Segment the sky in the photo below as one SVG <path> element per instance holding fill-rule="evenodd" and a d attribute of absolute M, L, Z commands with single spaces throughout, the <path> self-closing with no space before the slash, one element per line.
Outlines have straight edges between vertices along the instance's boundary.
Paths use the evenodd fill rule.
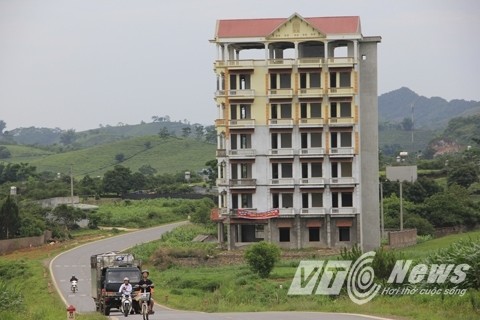
<path fill-rule="evenodd" d="M 304 17 L 345 16 L 360 16 L 363 36 L 382 36 L 382 41 L 378 47 L 378 93 L 383 94 L 406 86 L 421 96 L 480 101 L 480 44 L 478 33 L 480 29 L 480 0 L 289 0 L 177 0 L 173 1 L 153 0 L 0 0 L 0 119 L 6 123 L 6 130 L 32 126 L 81 131 L 111 125 L 151 122 L 153 116 L 164 117 L 169 116 L 171 120 L 213 125 L 217 115 L 214 94 L 216 84 L 213 63 L 216 58 L 216 47 L 208 41 L 213 38 L 217 19 L 268 18 L 289 17 L 295 12 Z"/>

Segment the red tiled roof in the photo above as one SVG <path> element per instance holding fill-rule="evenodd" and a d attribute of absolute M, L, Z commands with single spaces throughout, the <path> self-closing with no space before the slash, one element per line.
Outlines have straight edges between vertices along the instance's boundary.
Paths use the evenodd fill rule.
<path fill-rule="evenodd" d="M 272 18 L 270 19 L 247 19 L 225 20 L 218 20 L 216 33 L 216 37 L 220 38 L 239 37 L 264 37 L 269 35 L 274 31 L 282 24 L 290 18 Z M 305 18 L 303 19 L 324 34 L 335 34 L 356 33 L 360 33 L 360 18 L 357 16 L 346 16 L 342 17 L 317 17 Z"/>

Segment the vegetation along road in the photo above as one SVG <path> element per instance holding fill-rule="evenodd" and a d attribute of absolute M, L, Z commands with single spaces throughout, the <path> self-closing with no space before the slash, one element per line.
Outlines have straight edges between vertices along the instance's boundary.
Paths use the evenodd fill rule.
<path fill-rule="evenodd" d="M 186 222 L 180 222 L 142 230 L 125 234 L 83 245 L 63 253 L 51 260 L 50 269 L 56 288 L 66 305 L 73 305 L 79 313 L 95 312 L 95 305 L 91 295 L 90 256 L 98 253 L 124 250 L 138 244 L 149 242 L 160 238 L 162 234 Z M 303 319 L 361 320 L 370 319 L 385 319 L 377 317 L 348 314 L 338 314 L 318 312 L 273 312 L 245 313 L 211 313 L 180 311 L 156 306 L 157 313 L 151 317 L 168 320 L 185 320 L 192 319 L 199 320 L 226 319 L 237 320 L 248 318 L 252 320 L 261 320 L 274 319 L 278 320 Z M 69 279 L 74 274 L 79 280 L 78 292 L 74 294 L 70 292 Z M 111 319 L 123 318 L 120 313 L 112 312 Z M 135 315 L 128 318 L 135 319 L 140 319 L 140 315 Z"/>

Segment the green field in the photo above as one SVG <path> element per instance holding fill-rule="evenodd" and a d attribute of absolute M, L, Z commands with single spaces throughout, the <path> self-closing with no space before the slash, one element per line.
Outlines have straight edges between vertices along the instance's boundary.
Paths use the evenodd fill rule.
<path fill-rule="evenodd" d="M 195 172 L 205 167 L 206 162 L 215 158 L 215 145 L 190 139 L 186 139 L 171 137 L 162 139 L 158 136 L 143 136 L 83 149 L 61 153 L 53 153 L 32 147 L 9 145 L 5 145 L 13 156 L 7 160 L 14 163 L 26 162 L 37 168 L 37 172 L 47 171 L 69 174 L 72 167 L 74 177 L 81 178 L 86 175 L 95 176 L 102 176 L 105 172 L 113 169 L 115 165 L 119 164 L 130 168 L 133 173 L 146 163 L 156 169 L 158 174 L 181 172 L 187 170 Z M 115 159 L 116 155 L 121 153 L 124 155 L 124 160 L 120 163 Z"/>

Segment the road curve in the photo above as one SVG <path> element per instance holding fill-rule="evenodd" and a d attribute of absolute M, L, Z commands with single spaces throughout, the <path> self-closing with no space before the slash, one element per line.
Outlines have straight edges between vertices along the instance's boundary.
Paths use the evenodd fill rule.
<path fill-rule="evenodd" d="M 179 222 L 128 233 L 82 245 L 60 254 L 50 261 L 50 272 L 55 286 L 66 306 L 73 305 L 79 313 L 95 312 L 95 306 L 91 292 L 90 256 L 94 254 L 113 251 L 122 251 L 138 244 L 144 243 L 159 239 L 163 234 L 186 222 Z M 317 312 L 269 312 L 247 313 L 206 313 L 202 312 L 173 310 L 156 305 L 156 313 L 149 319 L 178 320 L 242 320 L 247 318 L 251 320 L 288 320 L 292 319 L 307 320 L 313 319 L 350 320 L 386 319 L 377 317 L 361 315 Z M 77 293 L 71 293 L 69 279 L 74 274 L 79 280 Z M 120 313 L 112 311 L 110 319 L 123 319 Z M 141 319 L 140 315 L 131 315 L 129 319 Z"/>

